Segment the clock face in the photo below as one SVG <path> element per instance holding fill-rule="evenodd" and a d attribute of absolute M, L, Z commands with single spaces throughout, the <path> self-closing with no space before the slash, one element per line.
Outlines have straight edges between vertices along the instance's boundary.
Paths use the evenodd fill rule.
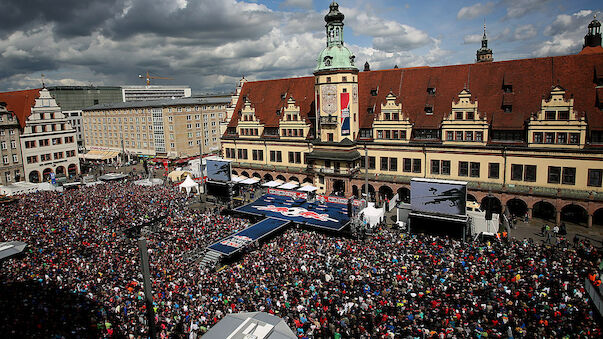
<path fill-rule="evenodd" d="M 325 113 L 330 115 L 337 113 L 337 89 L 335 85 L 324 85 L 321 90 L 321 100 L 322 104 L 321 110 Z"/>

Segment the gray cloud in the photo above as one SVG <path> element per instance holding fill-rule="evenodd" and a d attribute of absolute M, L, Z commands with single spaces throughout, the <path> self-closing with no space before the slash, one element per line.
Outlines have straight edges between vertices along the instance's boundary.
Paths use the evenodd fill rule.
<path fill-rule="evenodd" d="M 533 54 L 536 56 L 544 56 L 568 54 L 577 52 L 581 49 L 584 35 L 586 34 L 587 25 L 592 19 L 593 10 L 582 10 L 570 15 L 564 14 L 558 15 L 551 25 L 547 26 L 542 33 L 549 36 L 549 39 L 539 44 Z"/>
<path fill-rule="evenodd" d="M 309 9 L 307 10 L 312 9 L 313 1 L 311 0 L 285 0 L 284 2 L 280 4 L 281 9 L 282 8 L 292 8 Z"/>
<path fill-rule="evenodd" d="M 502 4 L 507 7 L 507 11 L 505 19 L 516 19 L 524 16 L 532 12 L 540 10 L 546 8 L 547 4 L 551 0 L 503 0 Z"/>
<path fill-rule="evenodd" d="M 478 17 L 484 16 L 492 12 L 495 4 L 494 2 L 488 2 L 486 3 L 477 3 L 470 6 L 462 7 L 457 14 L 457 19 L 462 20 L 469 20 Z"/>

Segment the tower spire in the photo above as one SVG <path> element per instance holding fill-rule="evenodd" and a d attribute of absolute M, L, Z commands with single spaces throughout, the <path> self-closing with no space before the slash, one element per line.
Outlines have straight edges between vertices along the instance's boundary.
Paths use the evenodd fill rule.
<path fill-rule="evenodd" d="M 601 23 L 596 19 L 597 15 L 595 12 L 593 19 L 588 26 L 588 31 L 584 38 L 584 42 L 583 49 L 587 47 L 596 47 L 601 46 L 602 39 L 601 32 Z"/>
<path fill-rule="evenodd" d="M 481 43 L 481 48 L 477 50 L 477 52 L 476 56 L 477 62 L 489 62 L 493 61 L 492 50 L 488 48 L 488 41 L 486 31 L 486 22 L 484 17 L 483 31 L 483 35 Z"/>

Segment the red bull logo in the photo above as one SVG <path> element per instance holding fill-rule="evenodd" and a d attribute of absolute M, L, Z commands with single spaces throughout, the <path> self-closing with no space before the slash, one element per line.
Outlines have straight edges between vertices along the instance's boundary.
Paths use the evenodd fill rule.
<path fill-rule="evenodd" d="M 323 221 L 328 221 L 337 222 L 337 220 L 329 217 L 328 214 L 321 214 L 311 211 L 306 210 L 308 209 L 297 207 L 279 207 L 272 205 L 266 206 L 252 206 L 259 210 L 275 212 L 279 213 L 285 216 L 294 217 L 301 217 Z"/>

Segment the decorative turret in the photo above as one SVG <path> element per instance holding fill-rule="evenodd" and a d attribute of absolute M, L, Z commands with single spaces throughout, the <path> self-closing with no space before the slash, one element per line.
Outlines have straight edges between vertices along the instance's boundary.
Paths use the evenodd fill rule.
<path fill-rule="evenodd" d="M 354 64 L 355 60 L 355 56 L 344 46 L 343 33 L 343 22 L 344 16 L 339 10 L 339 5 L 335 2 L 331 3 L 329 13 L 325 16 L 327 40 L 327 46 L 319 55 L 315 72 L 337 70 L 343 70 L 356 69 Z"/>
<path fill-rule="evenodd" d="M 583 48 L 590 47 L 596 47 L 601 46 L 602 41 L 601 30 L 601 24 L 596 18 L 596 13 L 593 19 L 588 26 L 588 31 L 584 38 L 584 43 Z"/>
<path fill-rule="evenodd" d="M 476 57 L 478 63 L 481 62 L 492 62 L 493 60 L 493 55 L 492 50 L 488 48 L 488 41 L 486 33 L 486 25 L 484 21 L 484 30 L 482 40 L 481 48 L 477 50 Z"/>

